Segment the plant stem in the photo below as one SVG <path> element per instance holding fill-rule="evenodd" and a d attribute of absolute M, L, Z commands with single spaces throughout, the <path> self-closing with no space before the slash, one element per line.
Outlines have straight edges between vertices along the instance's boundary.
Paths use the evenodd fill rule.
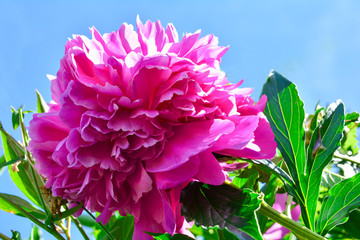
<path fill-rule="evenodd" d="M 295 235 L 300 236 L 304 239 L 311 240 L 326 240 L 326 238 L 310 230 L 304 226 L 293 220 L 289 218 L 283 214 L 277 211 L 271 207 L 266 203 L 263 200 L 261 203 L 260 209 L 257 211 L 261 214 L 273 220 L 281 225 L 285 227 L 295 234 Z"/>
<path fill-rule="evenodd" d="M 7 236 L 1 233 L 0 234 L 0 239 L 5 240 L 10 240 L 12 239 Z"/>
<path fill-rule="evenodd" d="M 83 228 L 78 219 L 72 216 L 71 217 L 71 218 L 75 224 L 78 229 L 85 240 L 89 240 L 89 238 Z"/>
<path fill-rule="evenodd" d="M 10 205 L 26 217 L 40 227 L 54 236 L 59 240 L 64 240 L 64 238 L 56 231 L 48 227 L 32 215 L 22 208 L 22 207 L 15 203 L 6 196 L 4 194 L 0 193 L 0 198 Z"/>
<path fill-rule="evenodd" d="M 359 165 L 360 165 L 360 159 L 354 158 L 356 157 L 352 157 L 339 153 L 340 152 L 336 152 L 334 155 L 335 158 L 338 158 L 349 162 L 352 163 Z"/>
<path fill-rule="evenodd" d="M 112 240 L 116 240 L 115 239 L 112 235 L 105 227 L 101 222 L 97 222 L 101 227 L 108 235 Z M 88 213 L 90 217 L 91 217 L 95 220 L 97 219 L 90 213 L 92 212 L 90 212 L 84 207 L 82 203 L 79 203 L 77 204 L 81 204 L 83 209 Z"/>

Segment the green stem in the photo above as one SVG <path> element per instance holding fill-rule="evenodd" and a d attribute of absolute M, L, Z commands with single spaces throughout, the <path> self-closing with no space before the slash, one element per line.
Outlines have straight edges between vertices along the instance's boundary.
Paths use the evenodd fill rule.
<path fill-rule="evenodd" d="M 0 234 L 0 239 L 5 240 L 12 240 L 12 239 L 5 235 L 1 233 Z"/>
<path fill-rule="evenodd" d="M 348 156 L 343 154 L 337 153 L 336 154 L 335 152 L 334 157 L 337 158 L 350 162 L 355 164 L 360 165 L 360 161 L 357 159 L 353 157 Z"/>
<path fill-rule="evenodd" d="M 112 240 L 116 240 L 115 239 L 112 235 L 105 227 L 101 222 L 97 222 L 100 226 L 108 235 Z M 90 213 L 92 212 L 90 212 L 84 207 L 82 203 L 77 203 L 80 204 L 81 204 L 83 209 L 87 212 L 89 216 L 95 220 L 97 219 Z"/>
<path fill-rule="evenodd" d="M 326 240 L 326 238 L 314 232 L 297 222 L 289 218 L 283 214 L 277 211 L 271 207 L 266 203 L 262 201 L 260 209 L 257 211 L 261 214 L 271 219 L 276 222 L 285 227 L 295 234 L 295 235 L 300 236 L 304 239 L 311 240 Z"/>
<path fill-rule="evenodd" d="M 10 205 L 26 217 L 40 227 L 54 236 L 59 240 L 64 240 L 64 238 L 56 231 L 48 227 L 32 215 L 22 208 L 22 207 L 15 203 L 6 196 L 4 194 L 0 193 L 0 198 Z"/>
<path fill-rule="evenodd" d="M 72 216 L 71 217 L 71 218 L 75 224 L 81 234 L 85 240 L 89 240 L 89 238 L 83 228 L 79 221 L 79 220 Z"/>

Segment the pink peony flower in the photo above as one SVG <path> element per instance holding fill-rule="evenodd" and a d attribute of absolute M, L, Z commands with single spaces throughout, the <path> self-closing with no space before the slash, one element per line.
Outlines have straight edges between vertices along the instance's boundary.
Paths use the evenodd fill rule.
<path fill-rule="evenodd" d="M 180 205 L 179 201 L 181 189 L 191 180 L 198 180 L 205 183 L 218 185 L 224 182 L 225 174 L 212 152 L 232 156 L 258 159 L 273 158 L 275 150 L 274 136 L 267 121 L 262 112 L 267 99 L 263 96 L 256 105 L 250 95 L 252 89 L 238 89 L 240 83 L 231 85 L 219 67 L 220 59 L 228 48 L 219 46 L 217 38 L 210 34 L 199 39 L 200 31 L 184 35 L 180 42 L 174 26 L 170 24 L 164 29 L 159 21 L 143 23 L 137 18 L 137 33 L 131 25 L 124 23 L 118 31 L 101 35 L 95 28 L 91 28 L 92 39 L 77 35 L 66 43 L 65 52 L 56 78 L 51 80 L 52 102 L 48 113 L 34 115 L 29 127 L 30 141 L 29 149 L 35 158 L 38 171 L 47 179 L 46 186 L 52 189 L 53 195 L 62 197 L 72 202 L 83 201 L 87 208 L 101 213 L 97 219 L 105 224 L 116 210 L 123 215 L 129 213 L 135 217 L 135 228 L 134 239 L 150 239 L 143 231 L 173 233 L 182 231 L 184 219 L 180 214 Z"/>
<path fill-rule="evenodd" d="M 262 237 L 266 240 L 280 240 L 284 238 L 284 237 L 291 231 L 277 223 L 274 223 L 266 232 Z M 287 198 L 288 198 L 288 193 L 283 193 L 285 194 L 277 194 L 276 197 L 275 204 L 274 202 L 273 208 L 278 211 L 283 213 L 285 211 Z M 294 221 L 298 221 L 301 213 L 300 205 L 296 205 L 291 211 L 291 216 Z"/>

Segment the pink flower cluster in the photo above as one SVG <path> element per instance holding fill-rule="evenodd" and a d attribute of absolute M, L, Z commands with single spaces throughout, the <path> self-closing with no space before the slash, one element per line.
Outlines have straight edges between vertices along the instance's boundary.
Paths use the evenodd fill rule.
<path fill-rule="evenodd" d="M 180 42 L 175 27 L 171 23 L 164 29 L 159 21 L 143 23 L 137 18 L 137 32 L 125 22 L 118 31 L 101 35 L 95 28 L 91 28 L 92 38 L 77 35 L 66 43 L 65 54 L 56 77 L 51 82 L 52 100 L 49 112 L 34 115 L 29 127 L 30 141 L 29 149 L 35 158 L 38 171 L 47 179 L 46 186 L 52 189 L 53 195 L 62 197 L 72 202 L 83 201 L 86 208 L 102 213 L 97 219 L 105 224 L 116 210 L 123 215 L 130 213 L 135 217 L 134 239 L 145 239 L 152 238 L 142 231 L 175 233 L 182 231 L 184 220 L 180 213 L 179 199 L 181 190 L 189 181 L 196 180 L 215 185 L 223 184 L 226 176 L 220 164 L 212 153 L 257 159 L 272 158 L 275 152 L 274 136 L 267 121 L 262 112 L 267 99 L 263 96 L 256 105 L 250 95 L 252 89 L 239 89 L 239 84 L 230 84 L 219 67 L 220 59 L 229 48 L 218 46 L 218 39 L 211 34 L 200 38 L 200 31 L 184 35 Z"/>

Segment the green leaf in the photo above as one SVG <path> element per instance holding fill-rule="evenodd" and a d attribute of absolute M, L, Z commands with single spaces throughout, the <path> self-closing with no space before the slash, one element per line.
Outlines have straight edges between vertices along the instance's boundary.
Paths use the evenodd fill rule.
<path fill-rule="evenodd" d="M 324 108 L 320 108 L 316 110 L 314 115 L 312 119 L 311 120 L 309 128 L 311 131 L 315 131 L 314 130 L 318 125 L 319 114 L 324 110 Z"/>
<path fill-rule="evenodd" d="M 265 159 L 258 160 L 250 159 L 252 160 L 248 160 L 256 165 L 253 165 L 261 171 L 270 173 L 274 175 L 284 182 L 284 186 L 285 188 L 288 193 L 297 198 L 299 198 L 298 197 L 295 184 L 291 177 L 282 169 L 276 165 L 276 164 L 269 160 Z"/>
<path fill-rule="evenodd" d="M 262 190 L 263 193 L 264 191 L 264 200 L 268 205 L 273 206 L 273 205 L 275 202 L 276 194 L 278 190 L 278 188 L 282 185 L 280 179 L 278 178 L 274 175 L 272 175 L 267 183 Z M 265 216 L 261 214 L 257 214 L 259 222 L 259 225 L 262 233 L 264 233 L 265 228 L 268 221 L 268 218 Z"/>
<path fill-rule="evenodd" d="M 37 194 L 31 175 L 30 169 L 31 167 L 28 161 L 23 160 L 17 165 L 18 171 L 13 171 L 10 164 L 8 167 L 10 176 L 19 189 L 33 202 L 39 206 L 41 206 L 40 201 Z M 4 155 L 7 162 L 13 161 L 15 159 L 24 159 L 25 157 L 23 146 L 22 146 L 9 134 L 3 129 L 0 122 L 0 132 L 3 145 Z M 41 181 L 39 176 L 37 176 L 39 182 Z"/>
<path fill-rule="evenodd" d="M 254 190 L 254 188 L 256 184 L 259 177 L 259 174 L 256 168 L 251 163 L 249 166 L 243 169 L 239 170 L 239 173 L 236 175 L 232 181 L 233 184 L 239 188 L 249 188 Z"/>
<path fill-rule="evenodd" d="M 272 129 L 275 135 L 275 139 L 279 149 L 289 170 L 290 174 L 293 178 L 300 193 L 304 192 L 303 188 L 305 164 L 306 160 L 305 155 L 305 131 L 303 125 L 305 114 L 304 105 L 298 94 L 296 86 L 284 77 L 275 71 L 271 71 L 266 82 L 263 87 L 262 94 L 267 95 L 267 103 L 264 112 L 270 123 Z"/>
<path fill-rule="evenodd" d="M 322 175 L 321 184 L 323 186 L 330 189 L 332 187 L 336 184 L 345 179 L 345 177 L 339 175 L 328 171 L 324 171 Z"/>
<path fill-rule="evenodd" d="M 11 239 L 14 240 L 21 240 L 21 234 L 17 231 L 15 231 L 11 230 L 12 234 L 12 235 Z"/>
<path fill-rule="evenodd" d="M 68 217 L 76 213 L 82 206 L 83 205 L 79 204 L 78 205 L 74 207 L 63 212 L 61 212 L 61 217 L 60 214 L 57 214 L 54 216 L 50 214 L 51 215 L 48 215 L 45 221 L 46 226 L 47 225 L 51 225 L 50 224 L 60 220 Z"/>
<path fill-rule="evenodd" d="M 316 231 L 322 235 L 324 235 L 336 226 L 344 223 L 348 220 L 348 216 L 351 211 L 359 207 L 360 207 L 360 172 L 351 178 L 342 181 L 332 187 L 329 191 L 329 196 L 323 201 L 319 217 L 317 223 L 316 227 Z"/>
<path fill-rule="evenodd" d="M 3 165 L 4 164 L 6 164 L 6 160 L 4 155 L 3 154 L 0 158 L 0 176 L 4 170 Z"/>
<path fill-rule="evenodd" d="M 45 213 L 38 209 L 32 206 L 30 203 L 23 199 L 17 196 L 3 193 L 5 196 L 31 214 L 35 217 L 42 220 L 46 218 L 46 217 Z M 1 199 L 0 200 L 0 209 L 7 212 L 15 214 L 19 216 L 25 217 L 22 213 L 15 209 L 10 205 Z"/>
<path fill-rule="evenodd" d="M 81 225 L 89 227 L 94 227 L 98 224 L 94 219 L 89 216 L 85 215 L 82 215 L 77 218 L 81 224 Z"/>
<path fill-rule="evenodd" d="M 226 227 L 231 231 L 245 239 L 262 239 L 256 217 L 255 212 L 259 209 L 261 201 L 260 195 L 249 189 L 238 190 L 228 185 L 214 186 L 197 182 L 191 182 L 182 191 L 180 199 L 182 206 L 181 212 L 188 222 L 196 220 L 195 224 L 200 224 L 206 226 L 215 226 L 217 225 L 222 229 Z"/>
<path fill-rule="evenodd" d="M 118 215 L 117 216 L 113 215 L 105 226 L 106 229 L 110 232 L 112 236 L 116 236 L 116 239 L 128 240 L 132 240 L 132 238 L 134 231 L 134 217 L 130 215 L 126 216 L 122 216 Z M 96 239 L 102 239 L 100 240 L 110 239 L 106 232 L 97 224 L 95 228 L 94 234 Z"/>
<path fill-rule="evenodd" d="M 231 240 L 239 240 L 239 238 L 234 234 L 227 229 L 228 228 L 220 229 L 218 226 L 212 227 L 196 226 L 196 224 L 193 224 L 193 227 L 188 230 L 195 236 L 195 237 L 200 236 L 207 240 L 224 240 L 222 239 Z"/>
<path fill-rule="evenodd" d="M 319 196 L 320 187 L 322 174 L 324 169 L 332 159 L 335 151 L 340 145 L 344 124 L 345 115 L 344 112 L 344 104 L 340 101 L 335 102 L 328 107 L 322 120 L 318 126 L 315 129 L 311 137 L 310 143 L 307 149 L 307 155 L 306 174 L 308 179 L 305 196 L 305 204 L 311 229 L 315 229 L 315 219 L 317 204 Z"/>
<path fill-rule="evenodd" d="M 347 113 L 345 119 L 345 125 L 347 125 L 354 122 L 358 121 L 359 119 L 360 114 L 356 112 L 352 112 L 354 113 Z"/>
<path fill-rule="evenodd" d="M 18 110 L 17 110 L 12 107 L 11 106 L 12 116 L 12 121 L 13 129 L 16 130 L 19 126 L 19 114 L 20 114 Z M 20 109 L 23 107 L 21 106 L 19 109 Z"/>
<path fill-rule="evenodd" d="M 34 90 L 36 91 L 37 99 L 37 112 L 40 113 L 44 113 L 48 111 L 49 110 L 49 106 L 47 105 L 45 101 L 41 95 L 38 91 L 39 90 Z"/>
<path fill-rule="evenodd" d="M 358 154 L 359 150 L 358 142 L 357 137 L 357 130 L 358 124 L 353 122 L 349 123 L 344 125 L 346 125 L 346 126 L 343 132 L 344 134 L 344 136 L 341 141 L 341 147 L 339 151 L 340 153 L 352 156 Z M 345 122 L 346 123 L 346 119 Z"/>
<path fill-rule="evenodd" d="M 194 240 L 194 239 L 186 235 L 180 234 L 174 234 L 172 237 L 170 234 L 166 233 L 165 234 L 159 233 L 155 233 L 145 232 L 148 234 L 154 237 L 155 240 Z"/>
<path fill-rule="evenodd" d="M 31 233 L 29 240 L 40 240 L 41 238 L 41 233 L 40 229 L 36 226 L 38 225 L 34 225 L 32 228 Z"/>
<path fill-rule="evenodd" d="M 348 239 L 349 238 L 358 239 L 360 235 L 360 230 L 359 226 L 360 218 L 360 209 L 356 209 L 350 213 L 349 216 L 348 221 L 345 223 L 337 226 L 329 232 L 331 233 L 329 234 L 333 234 L 333 232 L 337 232 L 346 233 Z M 331 238 L 334 239 L 336 238 Z"/>

